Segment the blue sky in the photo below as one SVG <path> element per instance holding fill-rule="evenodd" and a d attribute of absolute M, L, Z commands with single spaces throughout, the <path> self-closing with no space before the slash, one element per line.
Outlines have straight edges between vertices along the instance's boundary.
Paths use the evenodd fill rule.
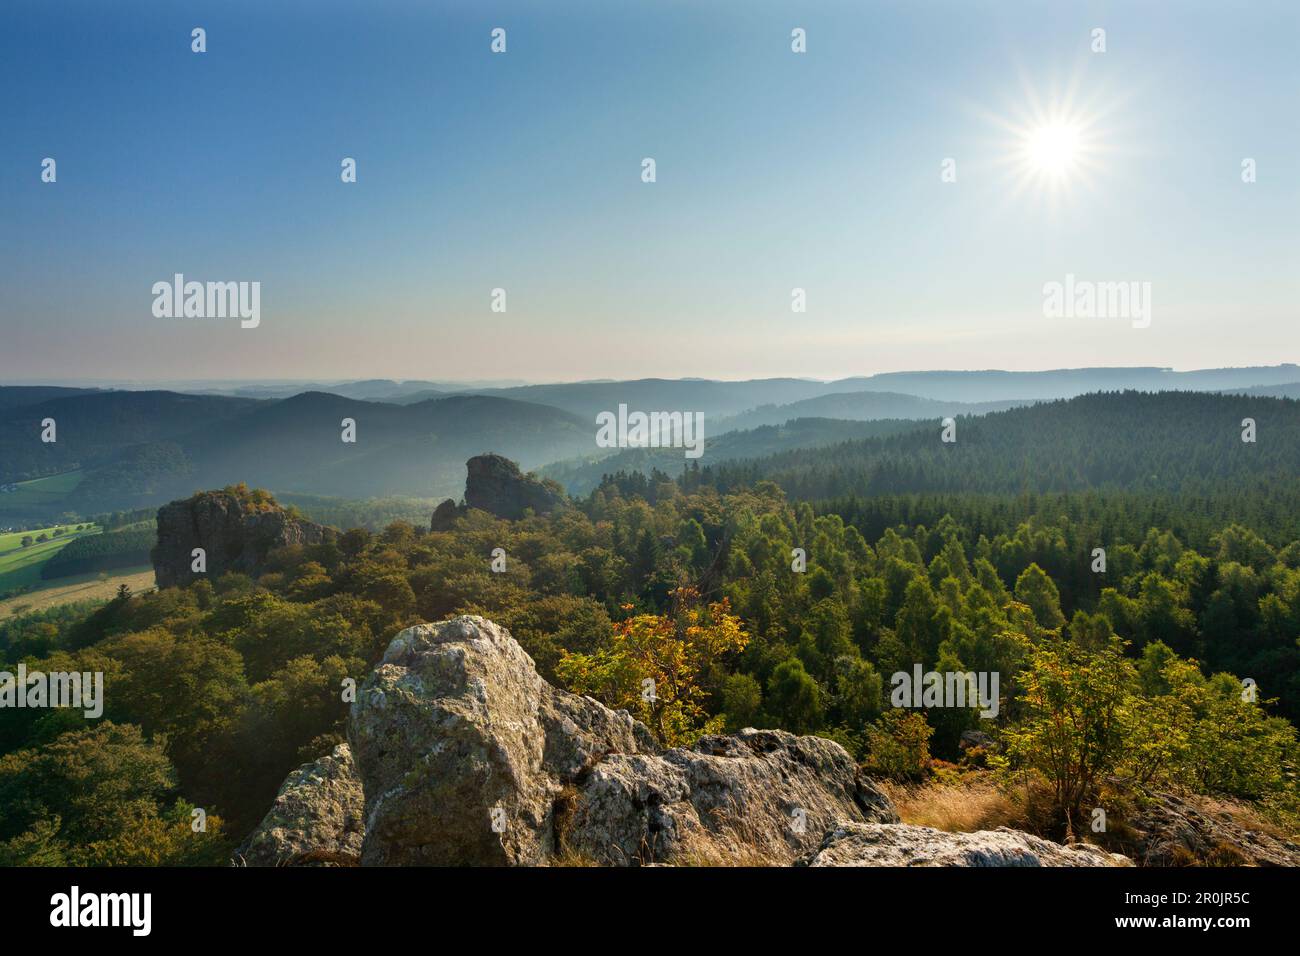
<path fill-rule="evenodd" d="M 1163 365 L 1181 368 L 1273 363 L 1300 359 L 1300 6 L 1281 2 L 1233 6 L 1193 3 L 762 2 L 479 3 L 397 2 L 8 2 L 0 10 L 0 370 L 4 379 L 515 378 L 838 376 L 896 369 Z M 261 281 L 262 324 L 153 317 L 151 286 L 179 271 L 192 279 Z M 1152 326 L 1140 330 L 1121 319 L 1045 319 L 1041 287 L 1070 273 L 1087 280 L 1151 282 Z M 1087 157 L 1052 186 L 1016 170 L 1035 103 L 1087 131 Z M 340 183 L 341 158 L 357 158 L 358 183 Z M 508 53 L 490 53 L 490 30 L 507 29 Z M 807 29 L 808 53 L 790 52 L 791 28 Z M 208 53 L 190 52 L 192 27 L 207 29 Z M 57 159 L 58 183 L 40 182 L 41 159 Z M 808 312 L 791 313 L 791 288 L 807 289 Z M 507 289 L 508 312 L 489 311 L 492 288 Z M 641 183 L 640 162 L 655 157 L 659 181 Z M 1241 183 L 1242 158 L 1257 160 L 1258 182 Z M 957 183 L 940 182 L 940 162 L 956 159 Z M 1107 52 L 1089 51 L 1093 28 L 1107 30 Z"/>

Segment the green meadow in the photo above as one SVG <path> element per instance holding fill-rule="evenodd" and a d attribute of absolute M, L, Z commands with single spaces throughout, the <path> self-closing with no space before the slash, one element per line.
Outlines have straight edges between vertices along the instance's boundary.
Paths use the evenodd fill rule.
<path fill-rule="evenodd" d="M 0 514 L 7 512 L 17 513 L 55 505 L 73 491 L 81 483 L 83 476 L 80 470 L 17 483 L 17 491 L 0 494 Z"/>
<path fill-rule="evenodd" d="M 39 585 L 41 581 L 40 573 L 42 565 L 75 538 L 101 532 L 98 526 L 86 524 L 80 532 L 75 530 L 77 523 L 32 530 L 0 534 L 0 593 L 25 585 Z M 27 547 L 22 547 L 22 539 L 30 536 L 34 542 Z M 56 538 L 53 533 L 61 527 L 64 533 Z M 47 541 L 35 541 L 42 535 L 49 536 Z"/>

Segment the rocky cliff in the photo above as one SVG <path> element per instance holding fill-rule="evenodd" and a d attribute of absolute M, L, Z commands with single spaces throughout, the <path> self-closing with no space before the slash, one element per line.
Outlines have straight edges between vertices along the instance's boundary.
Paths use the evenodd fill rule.
<path fill-rule="evenodd" d="M 296 517 L 279 506 L 266 493 L 251 493 L 240 489 L 200 492 L 187 499 L 174 501 L 160 508 L 157 517 L 157 543 L 150 554 L 159 588 L 185 584 L 199 577 L 215 578 L 231 570 L 256 577 L 262 572 L 267 555 L 274 548 L 295 544 L 319 544 L 334 532 L 325 527 Z M 203 548 L 206 571 L 201 574 L 195 572 L 193 550 Z"/>
<path fill-rule="evenodd" d="M 535 514 L 548 514 L 564 504 L 565 498 L 562 490 L 554 482 L 543 482 L 523 473 L 515 462 L 497 454 L 486 454 L 470 458 L 466 464 L 467 474 L 464 504 L 459 506 L 449 498 L 438 505 L 431 518 L 430 531 L 445 531 L 454 526 L 456 519 L 473 507 L 510 520 L 518 520 L 530 511 Z"/>
<path fill-rule="evenodd" d="M 468 459 L 465 502 L 468 507 L 481 509 L 506 519 L 519 519 L 529 509 L 538 514 L 550 513 L 563 502 L 563 494 L 559 489 L 522 473 L 515 463 L 499 455 L 489 454 Z"/>
<path fill-rule="evenodd" d="M 691 748 L 659 749 L 648 730 L 628 714 L 553 687 L 537 674 L 532 661 L 507 631 L 480 617 L 464 616 L 408 629 L 398 634 L 352 704 L 348 732 L 351 746 L 293 772 L 267 818 L 248 840 L 242 861 L 252 864 L 359 860 L 363 865 L 730 864 L 789 865 L 1116 865 L 1124 860 L 1091 847 L 1063 847 L 1013 830 L 958 835 L 901 824 L 889 799 L 860 771 L 846 750 L 830 740 L 751 728 L 733 736 L 707 736 Z M 349 821 L 365 820 L 362 836 Z"/>

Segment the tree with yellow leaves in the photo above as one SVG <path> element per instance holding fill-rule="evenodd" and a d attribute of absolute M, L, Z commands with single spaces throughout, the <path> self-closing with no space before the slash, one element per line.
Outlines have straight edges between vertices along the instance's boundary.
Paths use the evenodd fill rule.
<path fill-rule="evenodd" d="M 559 677 L 575 692 L 590 695 L 615 708 L 625 708 L 647 725 L 665 747 L 689 744 L 703 734 L 720 731 L 723 718 L 709 716 L 704 705 L 707 694 L 704 683 L 727 655 L 744 649 L 749 637 L 725 600 L 704 605 L 695 589 L 682 587 L 672 592 L 672 612 L 666 615 L 638 614 L 616 624 L 609 647 L 590 654 L 565 653 L 556 669 Z"/>

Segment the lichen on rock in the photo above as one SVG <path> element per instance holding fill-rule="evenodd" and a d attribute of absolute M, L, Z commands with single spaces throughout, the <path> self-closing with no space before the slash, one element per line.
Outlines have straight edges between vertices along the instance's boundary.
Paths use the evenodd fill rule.
<path fill-rule="evenodd" d="M 364 793 L 348 744 L 338 744 L 330 754 L 299 767 L 286 778 L 270 811 L 237 852 L 236 861 L 251 866 L 352 865 L 359 863 L 363 834 Z"/>

